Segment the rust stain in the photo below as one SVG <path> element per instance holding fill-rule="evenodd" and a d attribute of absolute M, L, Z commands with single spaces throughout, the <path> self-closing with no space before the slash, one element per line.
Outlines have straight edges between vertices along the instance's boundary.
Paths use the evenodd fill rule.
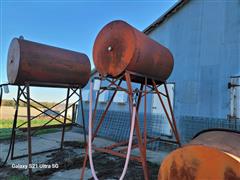
<path fill-rule="evenodd" d="M 240 176 L 237 176 L 236 172 L 230 167 L 227 167 L 224 172 L 224 180 L 240 180 Z M 240 172 L 240 169 L 239 170 Z"/>
<path fill-rule="evenodd" d="M 22 39 L 14 38 L 11 43 L 9 48 L 8 55 L 8 79 L 11 84 L 23 85 L 27 83 L 31 85 L 47 86 L 68 87 L 82 87 L 86 85 L 90 77 L 91 68 L 89 59 L 86 55 L 81 53 L 59 48 L 46 45 Z"/>
<path fill-rule="evenodd" d="M 176 179 L 177 180 L 179 176 L 178 173 L 178 171 L 177 166 L 175 161 L 173 161 L 170 168 L 170 178 L 172 178 L 174 180 Z"/>
<path fill-rule="evenodd" d="M 147 36 L 130 25 L 123 21 L 113 21 L 106 25 L 99 33 L 95 41 L 93 49 L 93 58 L 96 68 L 101 75 L 106 76 L 117 77 L 122 74 L 127 70 L 135 73 L 140 75 L 150 77 L 158 82 L 164 82 L 170 75 L 172 71 L 174 62 L 173 61 L 173 57 L 170 51 L 165 47 L 161 45 Z M 144 83 L 144 78 L 140 77 L 135 76 L 131 80 L 135 82 L 140 82 Z"/>
<path fill-rule="evenodd" d="M 183 165 L 179 167 L 178 165 L 177 167 L 177 164 L 175 160 L 173 160 L 173 161 L 170 168 L 170 172 L 169 179 L 172 180 L 177 180 L 181 179 L 186 180 L 191 180 L 195 179 L 196 174 L 199 162 L 198 164 L 198 162 L 195 158 L 192 162 L 192 165 L 190 166 L 185 163 L 183 163 Z"/>
<path fill-rule="evenodd" d="M 223 152 L 215 148 L 199 145 L 189 145 L 182 148 L 177 149 L 168 155 L 160 166 L 158 180 L 174 180 L 178 179 L 185 180 L 195 179 L 193 180 L 211 179 L 222 180 L 239 179 L 240 175 L 240 164 L 237 160 Z"/>

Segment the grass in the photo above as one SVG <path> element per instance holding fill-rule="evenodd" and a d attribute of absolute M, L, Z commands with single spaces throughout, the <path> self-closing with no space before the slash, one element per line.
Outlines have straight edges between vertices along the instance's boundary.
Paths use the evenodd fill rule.
<path fill-rule="evenodd" d="M 15 175 L 17 176 L 11 176 L 7 178 L 10 180 L 28 180 L 27 176 L 19 175 L 20 176 Z"/>
<path fill-rule="evenodd" d="M 13 120 L 7 119 L 4 119 L 0 120 L 0 128 L 12 128 Z M 31 126 L 33 127 L 40 126 L 44 124 L 50 120 L 48 119 L 35 119 L 31 121 Z M 17 126 L 22 124 L 23 123 L 27 122 L 27 120 L 20 119 L 16 120 L 18 121 Z M 57 121 L 54 120 L 52 121 L 47 125 L 50 125 L 61 124 Z M 27 123 L 22 126 L 23 127 L 27 127 Z"/>
<path fill-rule="evenodd" d="M 5 119 L 0 120 L 0 140 L 7 139 L 9 139 L 11 135 L 12 131 L 13 120 Z M 48 119 L 35 119 L 31 121 L 31 127 L 41 126 L 48 122 L 50 120 Z M 44 134 L 49 133 L 55 132 L 59 130 L 58 128 L 52 128 L 50 129 L 42 129 L 36 132 L 36 135 Z M 58 121 L 53 120 L 47 125 L 54 125 L 61 124 Z M 25 122 L 27 122 L 27 120 L 19 119 L 17 125 L 18 126 Z M 16 134 L 17 137 L 25 135 L 24 134 L 24 133 L 20 131 L 17 131 Z M 28 127 L 27 126 L 27 123 L 22 126 L 24 128 Z"/>

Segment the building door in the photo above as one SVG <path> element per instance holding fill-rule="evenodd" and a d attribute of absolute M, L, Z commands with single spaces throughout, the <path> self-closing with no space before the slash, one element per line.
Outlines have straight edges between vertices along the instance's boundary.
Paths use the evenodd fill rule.
<path fill-rule="evenodd" d="M 237 77 L 231 77 L 231 82 L 229 87 L 230 89 L 230 119 L 235 119 L 233 120 L 240 119 L 240 76 L 235 76 Z"/>
<path fill-rule="evenodd" d="M 170 136 L 172 136 L 172 132 L 165 113 L 158 96 L 157 94 L 154 94 L 152 100 L 152 129 L 154 133 L 159 133 L 159 131 L 161 135 Z M 167 86 L 168 92 L 170 97 L 170 101 L 173 108 L 174 96 L 174 92 L 175 84 L 173 83 L 168 83 Z M 170 115 L 170 110 L 168 104 L 167 99 L 165 96 L 161 95 L 161 97 L 164 103 L 169 115 Z M 158 87 L 158 90 L 163 93 L 166 94 L 165 90 L 164 85 L 160 85 L 162 86 Z"/>

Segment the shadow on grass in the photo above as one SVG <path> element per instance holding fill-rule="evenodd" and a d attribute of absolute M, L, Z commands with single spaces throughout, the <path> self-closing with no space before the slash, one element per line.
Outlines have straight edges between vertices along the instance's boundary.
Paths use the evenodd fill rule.
<path fill-rule="evenodd" d="M 28 180 L 28 177 L 23 175 L 15 175 L 14 176 L 10 176 L 9 175 L 8 180 Z"/>
<path fill-rule="evenodd" d="M 0 128 L 0 140 L 9 140 L 11 137 L 12 132 L 12 128 Z M 50 128 L 46 129 L 42 129 L 37 131 L 34 135 L 35 136 L 45 134 L 52 133 L 56 132 L 61 131 L 61 128 Z M 27 132 L 19 131 L 20 130 L 16 131 L 16 138 L 19 139 L 26 137 L 27 133 L 26 135 Z M 70 129 L 70 127 L 66 127 L 66 131 Z"/>

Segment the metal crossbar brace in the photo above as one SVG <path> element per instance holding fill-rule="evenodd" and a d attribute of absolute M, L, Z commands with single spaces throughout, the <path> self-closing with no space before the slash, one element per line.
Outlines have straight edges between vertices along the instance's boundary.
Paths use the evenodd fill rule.
<path fill-rule="evenodd" d="M 86 137 L 85 122 L 83 110 L 82 97 L 82 93 L 80 88 L 72 89 L 74 88 L 68 88 L 67 93 L 67 97 L 63 100 L 53 106 L 49 108 L 38 102 L 30 98 L 30 85 L 26 84 L 24 87 L 18 86 L 18 89 L 16 102 L 16 106 L 13 123 L 12 131 L 11 140 L 9 148 L 9 151 L 7 155 L 6 160 L 7 161 L 9 155 L 11 155 L 11 159 L 16 159 L 28 156 L 28 176 L 31 177 L 32 175 L 32 170 L 29 165 L 30 164 L 31 166 L 32 162 L 32 155 L 36 155 L 38 154 L 50 152 L 62 149 L 63 148 L 63 144 L 65 132 L 66 122 L 67 120 L 71 121 L 73 121 L 68 118 L 67 117 L 67 109 L 68 109 L 73 106 L 76 102 L 80 102 L 81 104 L 82 116 L 83 124 L 84 140 L 86 145 Z M 31 138 L 34 133 L 38 130 L 44 127 L 52 121 L 53 120 L 55 120 L 62 123 L 63 124 L 62 129 L 61 143 L 60 148 L 57 148 L 39 152 L 32 153 L 32 142 Z M 24 125 L 25 124 L 27 124 L 27 134 L 28 154 L 25 155 L 15 156 L 14 155 L 15 144 L 16 136 L 16 129 L 17 129 Z M 40 109 L 36 107 L 31 104 L 31 101 L 36 103 L 49 110 L 66 101 L 66 103 L 65 110 L 62 111 L 55 116 L 52 116 L 48 114 Z M 33 134 L 31 134 L 31 121 L 42 115 L 43 113 L 51 118 L 47 123 L 35 130 Z M 27 106 L 27 122 L 22 123 L 22 124 L 17 127 L 18 114 L 19 104 L 20 101 L 24 102 Z M 70 97 L 75 93 L 78 97 L 78 101 L 75 102 L 69 106 L 69 101 Z M 32 107 L 36 109 L 41 112 L 41 113 L 33 117 L 31 117 L 31 112 L 30 107 Z M 62 122 L 56 118 L 58 117 L 64 117 L 64 121 Z M 21 97 L 22 95 L 26 100 L 27 101 L 22 100 Z M 79 93 L 75 92 L 79 89 L 80 89 Z M 70 90 L 74 91 L 70 95 Z M 61 114 L 64 113 L 64 115 Z"/>
<path fill-rule="evenodd" d="M 129 102 L 129 106 L 130 114 L 132 109 L 133 103 L 133 93 L 139 92 L 137 103 L 137 108 L 135 126 L 135 131 L 137 139 L 137 144 L 133 145 L 131 149 L 139 148 L 140 156 L 136 157 L 136 156 L 129 158 L 132 160 L 139 161 L 142 165 L 144 174 L 144 178 L 147 180 L 149 179 L 149 175 L 146 157 L 147 144 L 151 143 L 156 141 L 165 142 L 181 145 L 179 136 L 176 125 L 175 119 L 171 105 L 169 96 L 168 91 L 166 86 L 166 82 L 163 82 L 165 90 L 165 93 L 159 91 L 158 88 L 161 84 L 157 85 L 155 81 L 144 76 L 145 81 L 141 86 L 139 90 L 133 90 L 132 87 L 131 75 L 137 75 L 130 72 L 125 72 L 125 74 L 118 78 L 110 80 L 109 78 L 105 78 L 109 83 L 109 85 L 105 87 L 101 87 L 97 94 L 93 114 L 93 129 L 94 127 L 94 121 L 96 117 L 97 106 L 98 102 L 99 96 L 102 93 L 106 90 L 114 91 L 102 115 L 101 116 L 99 121 L 93 133 L 92 140 L 93 142 L 98 132 L 111 105 L 115 95 L 119 91 L 123 91 L 128 94 Z M 148 139 L 147 132 L 147 94 L 157 94 L 166 115 L 169 123 L 174 134 L 176 141 L 172 140 L 165 140 L 158 137 L 151 137 L 149 141 L 146 140 Z M 122 141 L 103 148 L 93 148 L 98 151 L 111 154 L 117 156 L 125 158 L 126 156 L 125 152 L 127 148 L 124 148 L 116 151 L 112 149 L 114 149 L 126 145 L 129 141 Z M 139 124 L 138 110 L 141 102 L 141 97 L 144 97 L 144 120 L 143 137 Z M 88 159 L 88 148 L 86 145 L 86 152 L 83 165 L 80 179 L 83 180 L 84 178 L 84 174 Z M 163 102 L 161 95 L 167 98 L 168 104 L 170 110 L 171 118 L 166 109 L 166 105 Z M 122 80 L 126 80 L 127 84 L 127 88 L 121 87 Z M 100 77 L 100 80 L 103 81 L 103 77 Z M 148 82 L 152 82 L 153 83 L 149 85 Z M 118 81 L 120 82 L 117 85 L 116 82 Z"/>

